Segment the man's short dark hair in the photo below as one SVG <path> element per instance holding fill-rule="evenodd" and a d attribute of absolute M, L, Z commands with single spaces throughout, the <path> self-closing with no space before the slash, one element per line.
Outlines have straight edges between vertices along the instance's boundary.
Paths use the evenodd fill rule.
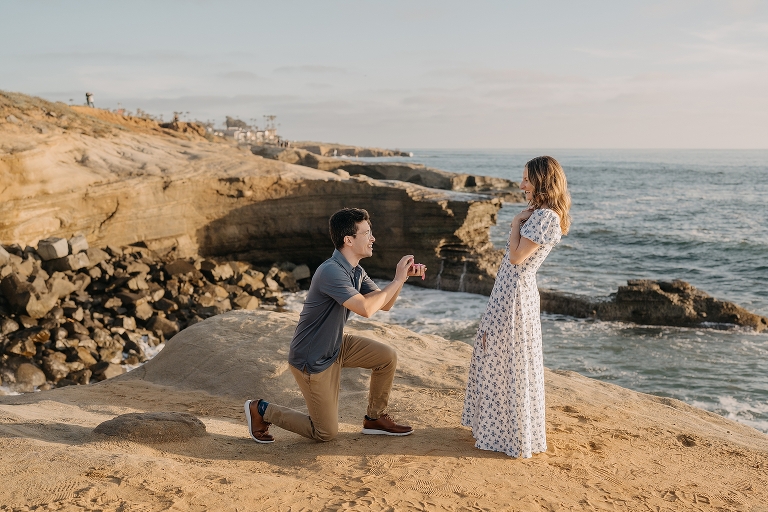
<path fill-rule="evenodd" d="M 357 208 L 344 208 L 331 216 L 329 222 L 330 237 L 336 249 L 341 249 L 344 245 L 344 240 L 346 236 L 352 236 L 356 234 L 357 226 L 358 222 L 366 221 L 370 224 L 370 216 L 366 210 Z"/>

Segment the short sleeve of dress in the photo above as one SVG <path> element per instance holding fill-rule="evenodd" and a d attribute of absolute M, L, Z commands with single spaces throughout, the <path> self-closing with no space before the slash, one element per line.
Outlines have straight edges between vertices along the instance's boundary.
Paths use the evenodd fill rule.
<path fill-rule="evenodd" d="M 537 209 L 523 225 L 520 232 L 521 236 L 527 238 L 540 245 L 555 245 L 560 242 L 561 236 L 560 219 L 556 213 L 549 209 Z"/>

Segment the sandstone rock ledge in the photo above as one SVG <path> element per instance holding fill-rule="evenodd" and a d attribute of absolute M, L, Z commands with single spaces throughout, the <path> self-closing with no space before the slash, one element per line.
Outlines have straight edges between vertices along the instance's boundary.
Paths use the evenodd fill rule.
<path fill-rule="evenodd" d="M 365 157 L 408 157 L 412 155 L 408 152 L 380 148 L 362 147 L 331 143 L 304 141 L 291 142 L 291 147 L 304 150 L 322 156 L 342 156 Z"/>
<path fill-rule="evenodd" d="M 518 183 L 503 178 L 450 172 L 425 166 L 421 164 L 390 162 L 392 163 L 351 161 L 319 156 L 306 150 L 291 148 L 291 149 L 272 146 L 252 146 L 251 151 L 255 154 L 263 157 L 327 171 L 332 171 L 346 175 L 360 175 L 383 180 L 394 180 L 422 185 L 431 188 L 492 195 L 508 202 L 520 203 L 525 202 L 524 194 L 520 189 Z"/>
<path fill-rule="evenodd" d="M 351 322 L 350 331 L 392 344 L 400 355 L 389 412 L 414 424 L 416 432 L 405 439 L 359 434 L 367 396 L 368 372 L 345 368 L 340 399 L 340 437 L 322 445 L 273 427 L 277 443 L 259 446 L 247 437 L 242 410 L 243 400 L 260 396 L 297 408 L 303 403 L 286 363 L 287 347 L 299 315 L 245 310 L 212 317 L 177 334 L 161 354 L 136 371 L 92 386 L 72 387 L 0 399 L 0 467 L 5 468 L 0 503 L 8 510 L 46 509 L 61 510 L 335 510 L 684 510 L 759 511 L 768 501 L 768 437 L 748 427 L 670 399 L 641 394 L 567 372 L 546 370 L 548 452 L 518 461 L 501 454 L 476 450 L 468 429 L 459 425 L 470 346 L 367 320 Z M 94 427 L 123 413 L 190 413 L 202 421 L 209 435 L 178 442 L 134 441 L 94 433 Z"/>

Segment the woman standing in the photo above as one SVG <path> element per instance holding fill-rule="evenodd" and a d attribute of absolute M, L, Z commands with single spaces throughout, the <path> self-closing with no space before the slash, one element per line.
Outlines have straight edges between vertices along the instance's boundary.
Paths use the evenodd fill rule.
<path fill-rule="evenodd" d="M 530 206 L 514 217 L 504 257 L 499 267 L 495 284 L 475 338 L 462 417 L 462 425 L 471 427 L 476 448 L 503 452 L 510 456 L 527 458 L 546 449 L 544 382 L 540 314 L 540 301 L 536 280 L 537 270 L 551 250 L 570 229 L 570 201 L 565 174 L 559 163 L 553 157 L 541 156 L 531 160 L 525 165 L 521 187 Z"/>

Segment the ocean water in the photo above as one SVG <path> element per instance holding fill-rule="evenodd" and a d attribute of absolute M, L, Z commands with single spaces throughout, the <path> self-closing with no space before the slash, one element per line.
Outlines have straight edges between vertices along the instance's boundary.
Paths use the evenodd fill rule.
<path fill-rule="evenodd" d="M 566 172 L 573 201 L 571 233 L 553 250 L 538 272 L 539 287 L 596 296 L 611 294 L 629 279 L 682 279 L 715 297 L 736 303 L 753 312 L 768 316 L 768 150 L 415 150 L 413 159 L 365 159 L 415 162 L 450 171 L 497 176 L 519 181 L 524 163 L 534 156 L 549 154 L 559 159 Z M 768 433 L 768 336 L 741 329 L 683 328 L 649 326 L 588 320 L 546 314 L 542 316 L 544 363 L 549 368 L 570 370 L 645 393 L 676 398 Z M 413 330 L 471 343 L 487 300 L 484 296 L 406 286 L 392 311 L 377 313 L 374 319 L 403 325 Z M 491 230 L 492 241 L 501 248 L 505 244 L 511 219 L 524 205 L 507 204 L 501 209 L 498 225 Z M 288 300 L 290 308 L 300 309 L 304 294 L 296 294 Z"/>

